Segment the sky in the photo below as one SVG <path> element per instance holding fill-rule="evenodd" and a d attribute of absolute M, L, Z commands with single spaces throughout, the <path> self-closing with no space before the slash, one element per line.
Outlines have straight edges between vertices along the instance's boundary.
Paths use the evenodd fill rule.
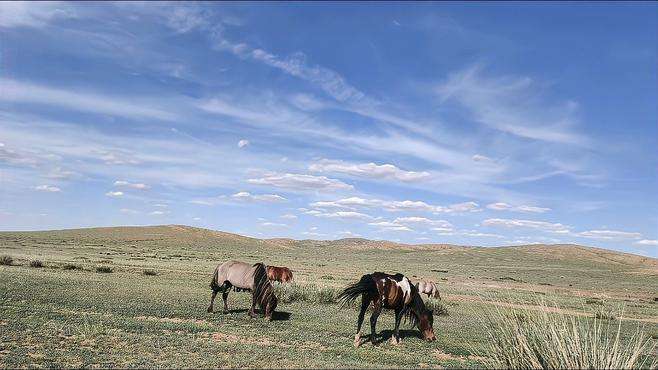
<path fill-rule="evenodd" d="M 493 246 L 541 243 L 575 243 L 658 257 L 658 80 L 658 3 L 45 3 L 0 2 L 0 230 L 33 230 L 125 225 L 184 224 L 263 238 L 330 239 L 357 237 L 405 242 Z"/>

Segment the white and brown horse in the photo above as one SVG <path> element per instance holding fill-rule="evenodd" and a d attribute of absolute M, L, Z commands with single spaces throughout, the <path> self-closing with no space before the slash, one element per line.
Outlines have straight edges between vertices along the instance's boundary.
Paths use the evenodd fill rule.
<path fill-rule="evenodd" d="M 375 345 L 376 327 L 376 322 L 383 308 L 395 310 L 395 330 L 390 342 L 394 344 L 400 343 L 399 328 L 402 317 L 406 315 L 414 327 L 418 326 L 424 339 L 431 341 L 437 340 L 433 330 L 433 312 L 427 309 L 416 287 L 402 274 L 391 275 L 380 272 L 375 273 L 363 275 L 359 281 L 346 287 L 343 292 L 339 295 L 338 300 L 344 303 L 351 303 L 360 296 L 362 298 L 360 311 L 357 324 L 357 331 L 354 341 L 356 347 L 361 346 L 361 328 L 367 308 L 372 302 L 373 312 L 370 319 L 371 329 L 370 341 Z"/>
<path fill-rule="evenodd" d="M 255 317 L 255 308 L 258 304 L 263 311 L 266 319 L 271 320 L 273 314 L 278 302 L 271 284 L 267 277 L 267 273 L 266 266 L 262 263 L 250 264 L 238 261 L 228 261 L 217 266 L 214 272 L 210 285 L 212 292 L 210 304 L 208 308 L 208 312 L 213 312 L 214 301 L 218 292 L 222 292 L 222 296 L 224 304 L 224 313 L 228 313 L 228 309 L 227 300 L 231 287 L 237 288 L 243 290 L 251 291 L 252 295 L 252 304 L 248 313 L 251 317 Z"/>

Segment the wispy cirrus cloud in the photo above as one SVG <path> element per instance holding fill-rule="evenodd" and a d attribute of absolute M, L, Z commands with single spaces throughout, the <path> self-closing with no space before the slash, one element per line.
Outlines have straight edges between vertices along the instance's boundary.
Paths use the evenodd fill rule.
<path fill-rule="evenodd" d="M 435 88 L 439 96 L 443 101 L 455 100 L 470 111 L 476 121 L 494 129 L 523 138 L 562 144 L 581 145 L 587 145 L 588 141 L 585 137 L 574 130 L 577 120 L 574 115 L 577 104 L 571 101 L 556 104 L 541 100 L 539 92 L 541 88 L 529 77 L 519 76 L 488 77 L 483 75 L 482 68 L 479 64 L 466 69 L 450 74 L 447 80 Z"/>
<path fill-rule="evenodd" d="M 15 103 L 24 103 L 48 105 L 65 108 L 70 110 L 106 114 L 121 117 L 144 119 L 155 119 L 169 121 L 176 119 L 176 114 L 160 108 L 150 107 L 147 102 L 135 103 L 135 99 L 125 99 L 125 97 L 116 97 L 96 94 L 92 92 L 73 92 L 66 89 L 56 88 L 4 78 L 0 78 L 0 84 L 4 90 L 0 97 L 0 101 Z"/>

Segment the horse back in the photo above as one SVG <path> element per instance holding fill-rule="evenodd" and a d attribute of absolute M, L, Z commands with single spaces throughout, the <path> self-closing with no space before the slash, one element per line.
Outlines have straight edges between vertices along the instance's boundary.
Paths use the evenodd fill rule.
<path fill-rule="evenodd" d="M 245 289 L 253 289 L 255 268 L 253 265 L 240 261 L 231 260 L 219 265 L 217 269 L 217 276 L 218 284 L 222 285 L 224 281 L 229 281 L 234 287 Z"/>

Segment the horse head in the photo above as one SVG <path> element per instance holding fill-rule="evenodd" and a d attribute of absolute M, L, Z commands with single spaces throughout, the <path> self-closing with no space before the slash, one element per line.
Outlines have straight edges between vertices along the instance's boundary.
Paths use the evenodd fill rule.
<path fill-rule="evenodd" d="M 418 325 L 422 335 L 424 339 L 431 342 L 437 340 L 433 330 L 433 310 L 426 310 L 418 315 Z"/>

